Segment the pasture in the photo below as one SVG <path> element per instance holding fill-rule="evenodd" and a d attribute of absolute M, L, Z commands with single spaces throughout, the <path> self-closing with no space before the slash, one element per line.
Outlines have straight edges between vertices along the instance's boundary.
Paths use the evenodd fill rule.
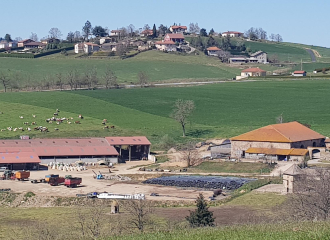
<path fill-rule="evenodd" d="M 241 72 L 239 69 L 229 67 L 222 63 L 218 60 L 204 56 L 187 56 L 175 54 L 169 54 L 156 51 L 146 51 L 132 58 L 122 60 L 117 58 L 101 59 L 77 58 L 70 56 L 66 57 L 57 55 L 44 57 L 36 59 L 4 58 L 0 58 L 0 71 L 5 71 L 9 70 L 13 77 L 18 78 L 16 81 L 22 85 L 31 83 L 40 84 L 47 77 L 52 76 L 56 82 L 55 74 L 61 73 L 65 76 L 70 70 L 76 70 L 82 78 L 86 70 L 94 68 L 97 70 L 99 82 L 103 84 L 103 78 L 105 71 L 109 68 L 116 73 L 118 83 L 128 83 L 130 84 L 138 82 L 137 75 L 139 71 L 145 71 L 149 77 L 149 82 L 170 81 L 184 81 L 188 79 L 229 79 L 234 77 Z"/>
<path fill-rule="evenodd" d="M 193 139 L 219 138 L 231 137 L 266 125 L 276 123 L 275 118 L 282 113 L 285 121 L 291 121 L 295 120 L 310 124 L 313 129 L 326 136 L 330 136 L 329 114 L 327 104 L 330 94 L 330 85 L 328 80 L 301 80 L 299 81 L 263 81 L 238 83 L 238 82 L 188 87 L 183 87 L 103 90 L 47 92 L 9 92 L 0 94 L 0 121 L 0 129 L 6 129 L 0 133 L 1 138 L 16 138 L 20 135 L 27 134 L 33 137 L 77 137 L 119 135 L 146 135 L 151 139 L 152 143 L 157 144 L 165 134 L 177 142 Z M 180 125 L 169 117 L 175 101 L 180 98 L 194 100 L 196 108 L 187 127 L 187 139 L 182 139 Z M 36 122 L 37 126 L 47 126 L 50 132 L 44 133 L 37 131 L 23 132 L 6 130 L 7 127 L 27 127 L 23 122 Z M 70 118 L 71 124 L 66 121 L 59 125 L 46 123 L 46 119 L 52 117 L 56 109 L 60 109 L 59 117 Z M 108 125 L 114 125 L 116 129 L 103 129 L 102 119 L 108 119 Z M 85 117 L 80 124 L 74 124 L 80 113 Z M 60 131 L 54 131 L 57 127 Z M 23 119 L 18 117 L 23 115 Z"/>

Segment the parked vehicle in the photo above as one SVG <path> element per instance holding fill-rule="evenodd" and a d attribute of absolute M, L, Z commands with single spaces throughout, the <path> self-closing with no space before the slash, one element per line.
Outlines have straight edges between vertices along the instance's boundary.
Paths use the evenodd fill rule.
<path fill-rule="evenodd" d="M 0 172 L 6 172 L 4 171 L 9 169 L 7 167 L 0 167 Z"/>
<path fill-rule="evenodd" d="M 28 171 L 17 171 L 15 174 L 15 178 L 20 181 L 28 180 L 28 179 L 30 176 L 30 172 Z"/>
<path fill-rule="evenodd" d="M 49 181 L 48 183 L 52 186 L 57 186 L 65 182 L 65 178 L 61 177 L 51 177 L 50 176 Z"/>
<path fill-rule="evenodd" d="M 49 182 L 50 178 L 55 178 L 60 176 L 57 174 L 52 174 L 50 175 L 46 175 L 45 177 L 45 181 L 48 182 Z"/>
<path fill-rule="evenodd" d="M 81 184 L 82 180 L 82 178 L 66 178 L 64 182 L 64 185 L 71 188 L 74 188 Z"/>

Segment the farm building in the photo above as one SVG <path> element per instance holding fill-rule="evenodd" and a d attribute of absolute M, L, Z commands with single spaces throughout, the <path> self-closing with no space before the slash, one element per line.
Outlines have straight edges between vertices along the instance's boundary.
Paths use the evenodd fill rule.
<path fill-rule="evenodd" d="M 267 63 L 267 53 L 262 51 L 257 51 L 259 52 L 256 52 L 250 55 L 249 61 L 252 62 L 263 63 Z"/>
<path fill-rule="evenodd" d="M 208 55 L 211 56 L 218 56 L 218 55 L 221 50 L 222 49 L 218 49 L 220 48 L 213 46 L 215 47 L 211 47 L 207 48 Z"/>
<path fill-rule="evenodd" d="M 283 178 L 284 192 L 290 193 L 294 193 L 295 189 L 295 183 L 298 178 L 301 175 L 305 173 L 295 164 L 293 164 L 290 168 L 283 172 Z"/>
<path fill-rule="evenodd" d="M 177 51 L 177 47 L 175 43 L 172 41 L 158 41 L 156 42 L 155 43 L 155 48 L 156 46 L 157 50 L 166 51 L 170 52 Z"/>
<path fill-rule="evenodd" d="M 223 142 L 209 147 L 209 148 L 211 152 L 211 157 L 214 158 L 220 158 L 225 157 L 230 155 L 231 151 L 231 141 L 228 139 L 223 140 Z"/>
<path fill-rule="evenodd" d="M 300 123 L 295 121 L 293 122 L 271 125 L 260 128 L 241 135 L 231 138 L 231 156 L 235 158 L 265 159 L 278 160 L 303 160 L 307 156 L 313 157 L 314 154 L 319 154 L 322 149 L 323 152 L 325 145 L 325 137 Z"/>
<path fill-rule="evenodd" d="M 235 31 L 229 31 L 227 32 L 223 32 L 222 35 L 224 37 L 228 37 L 226 36 L 233 37 L 242 37 L 243 35 L 243 33 Z"/>
<path fill-rule="evenodd" d="M 32 49 L 36 48 L 41 49 L 45 47 L 47 45 L 41 42 L 30 42 L 25 44 L 24 45 L 24 49 Z"/>
<path fill-rule="evenodd" d="M 47 164 L 50 162 L 73 163 L 77 161 L 92 162 L 97 162 L 101 160 L 114 163 L 123 162 L 127 160 L 139 160 L 143 158 L 148 159 L 150 152 L 150 146 L 151 144 L 146 137 L 110 137 L 106 138 L 87 138 L 65 139 L 48 139 L 4 140 L 0 140 L 0 166 L 4 165 L 6 166 L 15 167 L 9 164 L 21 164 L 20 167 L 24 166 L 24 169 L 34 169 L 38 163 Z"/>
<path fill-rule="evenodd" d="M 266 71 L 263 70 L 259 68 L 247 68 L 249 69 L 244 69 L 241 73 L 241 77 L 253 77 L 262 76 L 266 76 Z"/>
<path fill-rule="evenodd" d="M 292 76 L 301 77 L 306 76 L 307 72 L 306 74 L 306 71 L 294 71 L 292 74 Z"/>
<path fill-rule="evenodd" d="M 187 31 L 187 27 L 185 26 L 172 26 L 168 29 L 173 33 L 186 33 Z"/>

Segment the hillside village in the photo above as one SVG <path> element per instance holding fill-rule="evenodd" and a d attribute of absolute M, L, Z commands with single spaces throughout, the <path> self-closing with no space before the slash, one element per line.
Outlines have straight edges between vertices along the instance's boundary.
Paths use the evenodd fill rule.
<path fill-rule="evenodd" d="M 104 237 L 151 236 L 151 239 L 169 239 L 166 234 L 176 231 L 217 229 L 225 234 L 226 229 L 236 228 L 267 226 L 264 239 L 271 235 L 271 229 L 281 229 L 287 224 L 288 233 L 306 237 L 305 233 L 314 232 L 304 225 L 321 223 L 326 235 L 329 231 L 330 207 L 329 199 L 330 187 L 330 129 L 327 119 L 326 101 L 329 91 L 327 74 L 330 69 L 326 60 L 330 50 L 312 46 L 284 43 L 281 34 L 269 34 L 261 28 L 250 28 L 243 33 L 235 30 L 220 32 L 199 27 L 197 23 L 165 25 L 137 28 L 132 25 L 114 30 L 93 25 L 87 20 L 81 31 L 69 32 L 64 40 L 59 28 L 51 28 L 49 36 L 39 39 L 35 32 L 27 39 L 13 39 L 9 33 L 0 39 L 0 61 L 9 61 L 0 70 L 0 215 L 4 218 L 0 233 L 0 237 L 15 234 L 17 239 L 63 239 L 100 239 Z M 277 54 L 283 46 L 298 53 L 293 60 L 285 51 Z M 151 81 L 151 73 L 144 69 L 152 69 L 155 81 Z"/>

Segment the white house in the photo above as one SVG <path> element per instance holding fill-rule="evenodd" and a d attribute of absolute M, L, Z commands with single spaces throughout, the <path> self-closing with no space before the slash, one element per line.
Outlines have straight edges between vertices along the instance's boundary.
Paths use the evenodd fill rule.
<path fill-rule="evenodd" d="M 230 36 L 231 37 L 242 37 L 243 35 L 243 33 L 235 31 L 226 31 L 228 32 L 223 32 L 222 35 L 224 37 Z"/>
<path fill-rule="evenodd" d="M 92 43 L 79 43 L 75 44 L 75 53 L 90 53 L 99 51 L 100 46 L 96 44 Z"/>
<path fill-rule="evenodd" d="M 263 70 L 259 68 L 250 68 L 243 70 L 241 73 L 241 77 L 247 77 L 252 76 L 250 77 L 266 76 L 266 71 Z"/>
<path fill-rule="evenodd" d="M 5 40 L 1 40 L 3 41 L 0 41 L 0 49 L 8 48 L 9 47 L 9 43 Z"/>
<path fill-rule="evenodd" d="M 262 51 L 258 51 L 258 52 L 251 54 L 250 60 L 254 60 L 252 59 L 256 60 L 257 63 L 267 63 L 267 53 Z M 252 62 L 254 61 L 249 61 Z"/>
<path fill-rule="evenodd" d="M 184 38 L 185 39 L 182 33 L 178 33 L 176 34 L 166 34 L 164 38 L 164 41 L 170 41 L 177 42 L 181 43 L 184 42 Z"/>
<path fill-rule="evenodd" d="M 113 30 L 110 32 L 110 36 L 120 36 L 121 30 Z"/>
<path fill-rule="evenodd" d="M 301 77 L 306 76 L 307 72 L 306 74 L 306 71 L 295 71 L 292 73 L 292 77 L 293 76 Z"/>
<path fill-rule="evenodd" d="M 187 27 L 185 26 L 172 26 L 168 29 L 173 33 L 186 33 L 187 31 Z"/>
<path fill-rule="evenodd" d="M 177 48 L 175 42 L 171 41 L 159 41 L 155 43 L 155 46 L 158 50 L 172 52 L 177 51 Z"/>
<path fill-rule="evenodd" d="M 215 47 L 211 47 L 207 48 L 208 55 L 211 56 L 218 56 L 219 52 L 220 54 L 221 49 L 217 48 L 219 47 L 213 46 Z"/>

